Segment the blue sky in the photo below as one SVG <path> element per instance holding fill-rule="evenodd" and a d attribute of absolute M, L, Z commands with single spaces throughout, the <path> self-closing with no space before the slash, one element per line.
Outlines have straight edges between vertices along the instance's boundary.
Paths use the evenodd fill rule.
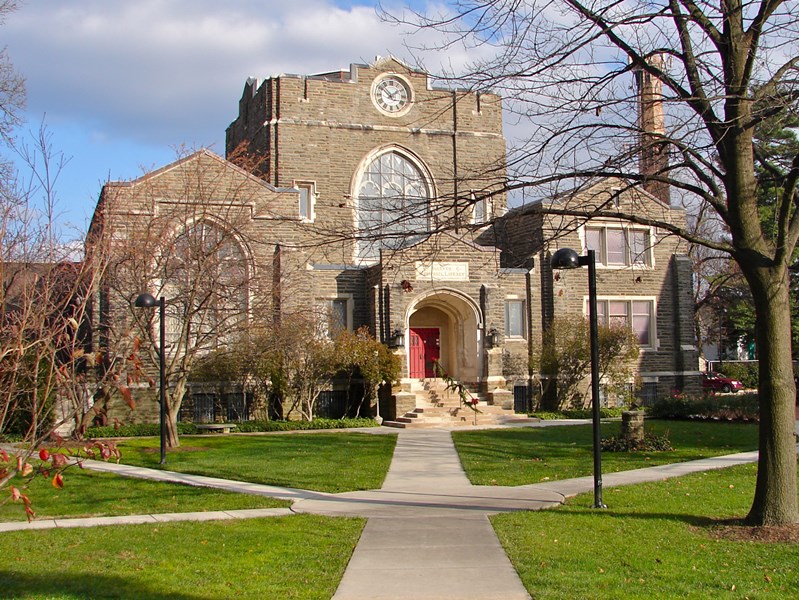
<path fill-rule="evenodd" d="M 26 0 L 9 16 L 0 30 L 10 58 L 27 83 L 27 129 L 36 131 L 43 120 L 52 136 L 52 146 L 69 160 L 56 184 L 64 229 L 85 230 L 104 181 L 131 179 L 175 159 L 177 147 L 207 147 L 224 155 L 224 130 L 236 116 L 238 100 L 248 75 L 263 78 L 282 72 L 303 74 L 346 68 L 353 62 L 371 62 L 375 56 L 391 54 L 409 61 L 402 30 L 380 21 L 374 5 L 326 0 L 294 0 L 285 3 L 272 0 L 119 0 L 112 2 L 105 0 Z M 456 67 L 467 59 L 449 51 L 445 59 Z M 432 71 L 441 60 L 432 54 L 421 57 Z M 425 9 L 421 2 L 412 2 L 414 9 Z"/>

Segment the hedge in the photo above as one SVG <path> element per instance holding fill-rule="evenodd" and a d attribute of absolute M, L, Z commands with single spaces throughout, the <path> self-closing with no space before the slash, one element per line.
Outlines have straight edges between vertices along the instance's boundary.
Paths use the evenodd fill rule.
<path fill-rule="evenodd" d="M 323 418 L 318 418 L 311 421 L 247 421 L 235 423 L 237 432 L 261 432 L 350 428 L 363 427 L 374 427 L 378 426 L 377 422 L 370 418 L 331 419 Z M 91 438 L 126 437 L 157 436 L 161 434 L 159 424 L 147 424 L 132 424 L 117 426 L 91 427 L 87 428 L 86 437 Z M 194 423 L 179 422 L 177 426 L 179 435 L 189 435 L 201 433 Z"/>
<path fill-rule="evenodd" d="M 591 419 L 593 415 L 592 409 L 577 409 L 573 410 L 553 411 L 541 411 L 532 413 L 531 416 L 544 420 L 577 419 Z M 623 412 L 630 410 L 630 407 L 600 407 L 600 418 L 620 418 Z"/>
<path fill-rule="evenodd" d="M 659 400 L 646 409 L 647 416 L 652 418 L 673 419 L 709 419 L 755 421 L 759 419 L 759 405 L 757 393 L 740 393 L 739 394 L 718 396 L 711 395 L 695 398 L 679 395 Z"/>

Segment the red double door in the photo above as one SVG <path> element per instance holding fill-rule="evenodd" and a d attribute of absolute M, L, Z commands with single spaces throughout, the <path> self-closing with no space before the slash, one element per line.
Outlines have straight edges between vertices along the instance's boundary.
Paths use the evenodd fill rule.
<path fill-rule="evenodd" d="M 409 365 L 410 377 L 415 378 L 430 378 L 439 376 L 435 370 L 434 363 L 440 359 L 440 330 L 437 328 L 425 328 L 413 327 L 410 329 L 409 344 Z"/>

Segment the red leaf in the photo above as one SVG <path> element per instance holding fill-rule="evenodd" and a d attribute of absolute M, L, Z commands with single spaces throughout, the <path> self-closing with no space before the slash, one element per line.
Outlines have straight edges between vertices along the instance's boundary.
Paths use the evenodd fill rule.
<path fill-rule="evenodd" d="M 13 501 L 16 502 L 20 500 L 22 496 L 21 491 L 17 488 L 12 486 L 10 492 L 11 490 L 11 496 Z"/>
<path fill-rule="evenodd" d="M 53 487 L 60 489 L 64 488 L 63 478 L 61 474 L 62 473 L 58 473 L 53 477 L 52 482 Z"/>
<path fill-rule="evenodd" d="M 135 410 L 136 404 L 132 396 L 131 390 L 124 386 L 119 386 L 119 390 L 125 402 L 131 410 Z"/>
<path fill-rule="evenodd" d="M 40 460 L 45 461 L 49 460 L 50 456 L 50 455 L 49 451 L 45 448 L 41 448 L 39 452 L 39 456 Z"/>
<path fill-rule="evenodd" d="M 10 458 L 6 451 L 2 449 L 0 449 L 0 458 L 2 458 L 3 462 L 9 462 Z"/>
<path fill-rule="evenodd" d="M 66 466 L 68 461 L 66 456 L 62 454 L 59 453 L 52 455 L 52 460 L 54 467 L 58 468 L 62 468 Z"/>

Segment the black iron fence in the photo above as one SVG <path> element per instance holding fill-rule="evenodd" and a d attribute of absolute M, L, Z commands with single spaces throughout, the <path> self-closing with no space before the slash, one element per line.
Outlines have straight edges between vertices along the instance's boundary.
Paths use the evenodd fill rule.
<path fill-rule="evenodd" d="M 189 391 L 181 407 L 180 420 L 198 423 L 211 423 L 220 421 L 231 422 L 240 422 L 249 420 L 252 402 L 252 394 L 238 390 L 227 391 L 201 389 Z"/>
<path fill-rule="evenodd" d="M 348 408 L 348 396 L 346 390 L 327 390 L 321 392 L 316 404 L 316 408 L 315 413 L 317 417 L 336 419 L 342 418 L 346 415 Z"/>

